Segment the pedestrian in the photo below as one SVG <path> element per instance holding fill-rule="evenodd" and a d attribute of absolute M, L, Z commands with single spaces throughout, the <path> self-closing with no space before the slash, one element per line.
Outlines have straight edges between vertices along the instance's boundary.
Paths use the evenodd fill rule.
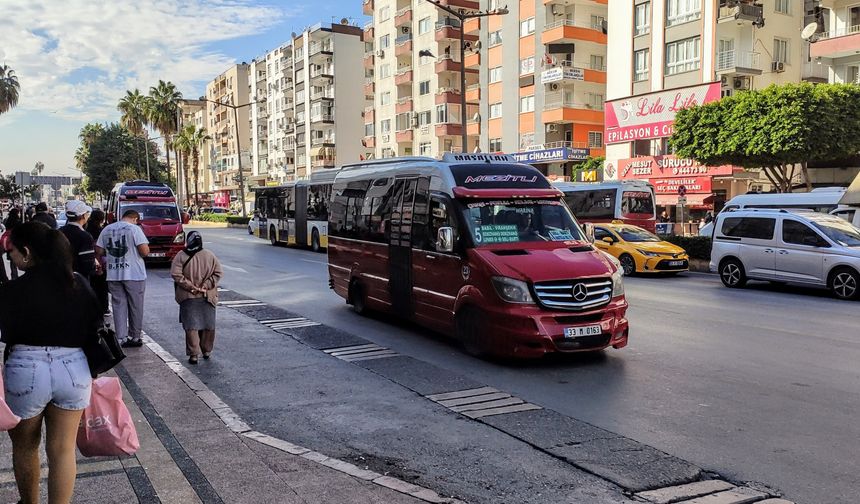
<path fill-rule="evenodd" d="M 105 256 L 107 265 L 106 278 L 110 294 L 117 339 L 123 342 L 122 347 L 139 347 L 143 345 L 141 337 L 146 279 L 146 270 L 143 258 L 149 254 L 148 240 L 139 225 L 140 215 L 136 210 L 128 210 L 123 213 L 121 220 L 106 226 L 102 231 L 96 243 L 96 252 L 99 257 Z"/>
<path fill-rule="evenodd" d="M 95 293 L 104 314 L 109 313 L 109 296 L 106 275 L 106 262 L 104 256 L 96 258 L 96 263 L 95 270 L 90 277 L 90 283 Z M 91 236 L 94 241 L 97 241 L 103 229 L 106 218 L 105 212 L 99 209 L 94 209 L 90 215 L 86 225 L 85 229 Z"/>
<path fill-rule="evenodd" d="M 77 433 L 82 411 L 89 404 L 92 379 L 83 347 L 94 340 L 101 318 L 95 296 L 84 279 L 73 273 L 70 246 L 63 234 L 37 222 L 18 225 L 10 236 L 12 261 L 27 274 L 0 287 L 0 330 L 5 347 L 4 385 L 6 402 L 14 414 L 23 419 L 10 432 L 13 468 L 21 502 L 30 504 L 40 502 L 40 444 L 43 420 L 45 425 L 48 469 L 48 503 L 70 503 L 76 476 L 75 450 Z"/>
<path fill-rule="evenodd" d="M 89 281 L 96 268 L 95 243 L 91 235 L 84 229 L 92 209 L 81 200 L 70 200 L 66 205 L 67 223 L 60 230 L 70 242 L 73 259 L 73 269 Z"/>
<path fill-rule="evenodd" d="M 48 212 L 48 208 L 46 202 L 39 202 L 35 207 L 35 212 L 30 220 L 37 222 L 41 222 L 47 225 L 54 230 L 58 228 L 57 222 L 55 217 Z"/>
<path fill-rule="evenodd" d="M 22 223 L 20 209 L 14 208 L 10 210 L 4 224 L 6 237 L 10 236 L 13 229 Z M 16 279 L 18 276 L 18 271 L 14 263 L 11 259 L 11 256 L 9 252 L 10 249 L 4 243 L 4 249 L 0 253 L 5 254 L 10 263 L 9 268 L 10 269 L 9 274 L 11 279 Z"/>
<path fill-rule="evenodd" d="M 185 249 L 174 257 L 171 266 L 171 275 L 175 283 L 175 298 L 180 308 L 180 318 L 186 337 L 186 352 L 189 364 L 197 364 L 201 352 L 204 359 L 209 359 L 214 347 L 216 323 L 216 308 L 218 301 L 217 287 L 223 273 L 220 263 L 215 255 L 210 250 L 204 250 L 202 237 L 198 231 L 192 231 L 187 234 Z"/>
<path fill-rule="evenodd" d="M 669 223 L 670 221 L 669 215 L 667 211 L 665 210 L 661 213 L 660 218 L 660 222 L 663 223 Z"/>
<path fill-rule="evenodd" d="M 709 210 L 706 215 L 704 219 L 705 224 L 707 224 L 711 223 L 714 219 L 714 217 L 712 211 Z"/>

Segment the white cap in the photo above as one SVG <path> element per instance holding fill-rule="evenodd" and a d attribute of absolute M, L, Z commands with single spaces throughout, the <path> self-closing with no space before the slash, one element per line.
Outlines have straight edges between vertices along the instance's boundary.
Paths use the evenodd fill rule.
<path fill-rule="evenodd" d="M 82 216 L 87 213 L 91 213 L 93 209 L 82 201 L 78 200 L 71 200 L 66 203 L 66 211 L 67 217 L 71 218 L 76 219 Z"/>

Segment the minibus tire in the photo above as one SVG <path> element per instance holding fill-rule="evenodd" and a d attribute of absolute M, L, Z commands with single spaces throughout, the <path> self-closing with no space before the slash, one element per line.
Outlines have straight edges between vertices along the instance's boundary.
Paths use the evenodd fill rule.
<path fill-rule="evenodd" d="M 317 252 L 319 252 L 321 248 L 320 243 L 320 239 L 318 230 L 315 227 L 312 232 L 312 241 L 311 245 L 312 251 Z"/>
<path fill-rule="evenodd" d="M 482 336 L 479 330 L 480 313 L 478 309 L 470 307 L 464 307 L 457 315 L 456 323 L 457 337 L 463 346 L 464 350 L 469 354 L 476 357 L 486 357 L 488 354 L 488 347 L 487 343 Z"/>
<path fill-rule="evenodd" d="M 860 274 L 856 271 L 847 267 L 840 267 L 830 273 L 828 281 L 828 286 L 835 298 L 843 300 L 848 300 L 857 299 L 860 292 Z"/>
<path fill-rule="evenodd" d="M 747 278 L 743 264 L 737 259 L 733 258 L 729 258 L 721 261 L 718 272 L 721 280 L 724 285 L 729 288 L 741 288 L 745 286 L 747 282 Z"/>
<path fill-rule="evenodd" d="M 356 280 L 354 280 L 350 283 L 348 295 L 348 304 L 352 305 L 353 311 L 360 315 L 366 315 L 369 311 L 366 305 L 366 295 L 364 291 L 364 287 Z"/>

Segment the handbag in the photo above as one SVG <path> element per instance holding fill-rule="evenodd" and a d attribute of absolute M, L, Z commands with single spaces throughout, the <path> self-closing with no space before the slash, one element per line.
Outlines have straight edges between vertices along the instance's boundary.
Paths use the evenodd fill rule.
<path fill-rule="evenodd" d="M 5 402 L 5 390 L 3 382 L 3 373 L 0 371 L 0 431 L 8 431 L 15 427 L 21 419 L 13 413 Z"/>
<path fill-rule="evenodd" d="M 103 327 L 97 331 L 95 341 L 83 347 L 89 366 L 91 375 L 94 379 L 100 374 L 104 373 L 113 368 L 126 357 L 116 337 L 115 333 L 111 328 Z"/>
<path fill-rule="evenodd" d="M 76 444 L 82 455 L 88 457 L 133 455 L 139 449 L 140 445 L 134 422 L 122 398 L 122 391 L 119 379 L 115 377 L 104 377 L 93 380 L 90 404 L 84 409 L 76 438 Z"/>

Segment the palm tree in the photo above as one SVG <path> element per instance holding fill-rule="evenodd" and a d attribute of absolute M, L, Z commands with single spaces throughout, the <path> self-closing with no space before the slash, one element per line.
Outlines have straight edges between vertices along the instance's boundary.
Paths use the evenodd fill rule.
<path fill-rule="evenodd" d="M 192 125 L 187 125 L 174 136 L 173 144 L 177 157 L 177 161 L 181 157 L 187 160 L 192 150 L 191 141 L 191 136 L 194 126 Z M 184 182 L 186 190 L 186 206 L 189 206 L 188 181 L 188 170 L 184 170 Z"/>
<path fill-rule="evenodd" d="M 179 107 L 179 102 L 182 98 L 181 94 L 173 83 L 160 80 L 158 85 L 150 87 L 147 103 L 147 115 L 149 123 L 164 137 L 168 168 L 170 165 L 170 149 L 172 145 L 171 139 L 171 135 L 177 132 L 178 127 L 177 122 L 177 114 Z"/>
<path fill-rule="evenodd" d="M 16 106 L 18 102 L 20 86 L 14 71 L 5 64 L 0 66 L 0 114 L 7 112 Z"/>
<path fill-rule="evenodd" d="M 211 140 L 210 136 L 206 134 L 206 130 L 201 127 L 199 128 L 192 124 L 189 124 L 183 130 L 183 136 L 186 137 L 188 146 L 191 150 L 191 157 L 193 165 L 194 193 L 194 198 L 195 204 L 199 204 L 199 195 L 198 191 L 199 185 L 199 158 L 200 150 L 207 140 Z"/>
<path fill-rule="evenodd" d="M 147 123 L 147 97 L 140 93 L 139 89 L 135 88 L 134 91 L 127 90 L 125 96 L 118 102 L 117 109 L 122 113 L 120 121 L 121 125 L 127 129 L 133 135 L 139 137 L 144 136 L 145 130 Z"/>
<path fill-rule="evenodd" d="M 81 130 L 79 134 L 79 139 L 81 140 L 82 146 L 89 147 L 104 131 L 104 126 L 99 123 L 87 123 Z"/>

